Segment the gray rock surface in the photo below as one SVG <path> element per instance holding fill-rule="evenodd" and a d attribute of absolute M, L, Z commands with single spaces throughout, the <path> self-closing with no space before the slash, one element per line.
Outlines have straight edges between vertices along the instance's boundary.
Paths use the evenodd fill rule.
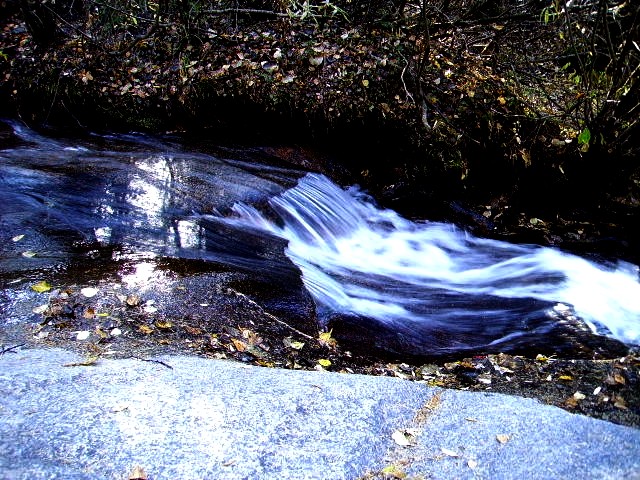
<path fill-rule="evenodd" d="M 27 349 L 0 355 L 0 479 L 128 479 L 133 468 L 140 465 L 151 479 L 339 479 L 384 478 L 383 470 L 408 473 L 409 478 L 530 479 L 580 478 L 585 479 L 640 479 L 640 431 L 577 415 L 527 399 L 502 395 L 445 390 L 393 378 L 260 368 L 227 361 L 183 356 L 158 357 L 161 362 L 100 359 L 94 366 L 64 366 L 84 359 L 64 350 Z M 400 446 L 393 438 L 410 444 Z"/>

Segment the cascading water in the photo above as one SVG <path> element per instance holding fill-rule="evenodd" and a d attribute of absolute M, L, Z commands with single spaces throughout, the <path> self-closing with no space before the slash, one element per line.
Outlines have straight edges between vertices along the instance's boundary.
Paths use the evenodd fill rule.
<path fill-rule="evenodd" d="M 0 313 L 10 311 L 28 281 L 65 272 L 75 281 L 99 280 L 107 264 L 124 261 L 128 269 L 151 268 L 163 258 L 187 259 L 205 266 L 248 275 L 269 285 L 267 297 L 283 311 L 291 311 L 285 291 L 302 291 L 297 266 L 302 273 L 304 285 L 316 302 L 319 320 L 333 330 L 343 345 L 360 345 L 404 356 L 544 348 L 545 352 L 569 350 L 586 338 L 600 342 L 611 338 L 631 346 L 640 344 L 640 289 L 637 266 L 621 263 L 615 266 L 600 265 L 554 249 L 478 238 L 449 224 L 410 221 L 390 210 L 378 208 L 370 198 L 356 188 L 344 190 L 322 175 L 303 172 L 257 150 L 224 150 L 217 156 L 183 148 L 178 144 L 143 136 L 91 136 L 83 140 L 45 137 L 11 122 L 4 141 L 0 123 L 0 242 Z M 305 306 L 295 315 L 310 318 Z"/>
<path fill-rule="evenodd" d="M 377 208 L 367 196 L 354 188 L 345 191 L 321 175 L 308 173 L 296 186 L 271 200 L 272 213 L 267 216 L 246 203 L 234 205 L 235 217 L 224 221 L 265 231 L 288 240 L 287 256 L 302 270 L 304 283 L 315 299 L 325 319 L 340 315 L 371 319 L 404 337 L 407 344 L 423 344 L 433 353 L 504 345 L 535 337 L 539 340 L 561 323 L 572 323 L 576 328 L 586 324 L 594 333 L 608 336 L 629 344 L 640 344 L 640 286 L 637 266 L 621 263 L 612 268 L 551 248 L 477 238 L 449 224 L 410 221 L 390 210 Z"/>

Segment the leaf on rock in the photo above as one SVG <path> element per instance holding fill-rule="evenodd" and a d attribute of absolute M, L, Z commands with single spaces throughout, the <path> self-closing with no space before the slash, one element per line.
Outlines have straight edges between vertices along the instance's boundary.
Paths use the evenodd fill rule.
<path fill-rule="evenodd" d="M 409 437 L 406 435 L 405 431 L 397 430 L 396 430 L 392 433 L 391 437 L 394 441 L 397 444 L 401 446 L 410 446 L 413 444 Z"/>
<path fill-rule="evenodd" d="M 384 474 L 385 478 L 396 479 L 400 480 L 405 479 L 407 475 L 401 468 L 396 465 L 391 464 L 382 469 L 380 473 Z"/>
<path fill-rule="evenodd" d="M 442 454 L 446 455 L 444 456 L 452 457 L 456 458 L 460 456 L 458 453 L 450 449 L 442 447 L 441 450 Z"/>
<path fill-rule="evenodd" d="M 331 366 L 331 361 L 327 359 L 319 359 L 318 362 L 318 364 L 325 368 Z"/>
<path fill-rule="evenodd" d="M 285 346 L 285 347 L 294 349 L 295 350 L 300 350 L 304 347 L 305 343 L 303 342 L 293 340 L 291 337 L 284 337 L 282 341 Z"/>
<path fill-rule="evenodd" d="M 148 480 L 148 477 L 143 468 L 139 466 L 135 466 L 130 474 L 128 478 L 128 480 Z"/>
<path fill-rule="evenodd" d="M 31 286 L 32 290 L 33 290 L 38 293 L 42 293 L 50 291 L 53 287 L 46 281 L 41 281 Z"/>
<path fill-rule="evenodd" d="M 82 288 L 80 292 L 84 297 L 89 298 L 93 297 L 98 293 L 98 289 L 93 287 L 84 287 L 86 288 Z"/>

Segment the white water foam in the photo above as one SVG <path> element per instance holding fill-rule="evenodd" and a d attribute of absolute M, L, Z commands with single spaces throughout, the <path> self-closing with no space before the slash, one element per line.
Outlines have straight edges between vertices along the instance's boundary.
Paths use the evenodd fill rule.
<path fill-rule="evenodd" d="M 628 344 L 640 344 L 640 286 L 637 266 L 625 263 L 613 267 L 600 265 L 556 249 L 478 238 L 452 225 L 439 223 L 409 221 L 391 210 L 378 208 L 368 197 L 355 188 L 344 190 L 321 175 L 308 173 L 296 186 L 270 201 L 279 219 L 275 221 L 249 205 L 237 204 L 234 208 L 236 217 L 226 221 L 265 231 L 288 240 L 287 256 L 302 270 L 304 283 L 320 307 L 330 311 L 360 315 L 396 325 L 429 323 L 456 331 L 456 323 L 490 322 L 493 316 L 499 322 L 511 321 L 516 325 L 523 309 L 514 307 L 507 298 L 551 302 L 543 308 L 563 312 L 571 309 L 597 333 L 604 333 Z M 508 328 L 502 328 L 502 340 L 510 335 Z M 533 302 L 531 308 L 540 308 L 540 304 Z"/>

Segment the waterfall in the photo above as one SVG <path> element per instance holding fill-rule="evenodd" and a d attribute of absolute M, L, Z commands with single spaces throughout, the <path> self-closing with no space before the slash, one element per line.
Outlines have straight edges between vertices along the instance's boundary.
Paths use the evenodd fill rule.
<path fill-rule="evenodd" d="M 372 319 L 398 331 L 415 332 L 449 332 L 451 337 L 460 334 L 460 342 L 470 347 L 500 343 L 532 330 L 543 333 L 559 321 L 571 321 L 585 325 L 595 333 L 605 335 L 629 344 L 640 344 L 640 286 L 637 266 L 621 262 L 615 266 L 601 265 L 557 249 L 533 245 L 522 245 L 476 237 L 451 224 L 409 221 L 392 210 L 379 208 L 369 197 L 356 188 L 342 189 L 323 175 L 307 174 L 296 186 L 270 200 L 271 212 L 261 212 L 244 202 L 233 206 L 234 216 L 224 220 L 235 225 L 264 231 L 289 241 L 286 254 L 299 267 L 305 285 L 326 317 L 336 314 L 354 315 Z M 469 338 L 474 338 L 476 345 L 469 344 Z"/>

